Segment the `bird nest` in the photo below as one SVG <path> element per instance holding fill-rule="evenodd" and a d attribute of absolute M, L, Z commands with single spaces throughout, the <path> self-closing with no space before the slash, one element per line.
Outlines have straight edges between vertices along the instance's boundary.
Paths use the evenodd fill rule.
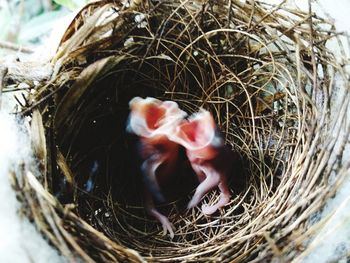
<path fill-rule="evenodd" d="M 323 221 L 319 219 L 318 213 L 343 180 L 349 161 L 341 158 L 346 144 L 348 127 L 345 120 L 349 99 L 349 89 L 336 88 L 336 78 L 344 81 L 344 86 L 349 87 L 345 67 L 325 45 L 339 36 L 330 22 L 312 13 L 293 9 L 282 3 L 276 6 L 257 1 L 169 1 L 135 0 L 130 2 L 124 1 L 101 1 L 89 4 L 78 13 L 64 34 L 56 54 L 52 61 L 53 73 L 49 80 L 41 81 L 26 98 L 27 103 L 19 114 L 32 116 L 32 134 L 33 148 L 39 163 L 36 167 L 25 167 L 13 179 L 25 213 L 54 247 L 71 263 L 79 259 L 88 262 L 219 262 L 269 261 L 275 258 L 288 260 L 304 254 L 311 236 Z M 191 209 L 185 208 L 195 189 L 188 173 L 179 174 L 171 189 L 182 194 L 158 208 L 166 213 L 175 230 L 174 239 L 162 234 L 162 226 L 145 212 L 138 158 L 134 148 L 135 139 L 126 133 L 126 121 L 129 113 L 128 102 L 136 96 L 176 101 L 182 110 L 192 114 L 202 107 L 212 113 L 226 143 L 237 156 L 233 173 L 228 175 L 232 193 L 231 202 L 214 215 L 205 216 L 198 207 Z M 206 196 L 201 203 L 214 203 L 220 196 L 215 189 Z"/>

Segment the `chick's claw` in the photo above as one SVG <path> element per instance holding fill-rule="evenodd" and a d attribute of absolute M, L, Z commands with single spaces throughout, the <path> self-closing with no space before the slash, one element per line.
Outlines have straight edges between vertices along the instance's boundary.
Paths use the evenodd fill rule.
<path fill-rule="evenodd" d="M 155 209 L 152 209 L 149 211 L 150 215 L 151 215 L 157 219 L 162 225 L 163 231 L 163 236 L 165 236 L 169 231 L 169 235 L 172 240 L 174 237 L 174 233 L 173 226 L 168 219 L 168 218 L 160 213 Z"/>
<path fill-rule="evenodd" d="M 210 215 L 214 213 L 219 209 L 226 205 L 230 202 L 230 198 L 231 196 L 232 195 L 228 194 L 229 195 L 222 193 L 221 192 L 219 201 L 217 203 L 210 206 L 208 205 L 202 205 L 202 210 L 203 214 L 208 215 Z"/>

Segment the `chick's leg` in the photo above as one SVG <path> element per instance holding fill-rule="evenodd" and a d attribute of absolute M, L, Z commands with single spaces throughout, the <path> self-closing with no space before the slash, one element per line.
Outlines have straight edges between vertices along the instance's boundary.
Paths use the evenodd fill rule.
<path fill-rule="evenodd" d="M 162 224 L 163 232 L 163 236 L 167 234 L 168 231 L 169 233 L 169 235 L 172 240 L 174 236 L 174 232 L 173 227 L 168 218 L 156 210 L 151 194 L 146 188 L 145 191 L 146 203 L 145 205 L 147 213 L 155 218 Z"/>
<path fill-rule="evenodd" d="M 202 172 L 206 175 L 206 178 L 199 185 L 196 190 L 194 195 L 190 201 L 187 207 L 189 209 L 194 207 L 198 205 L 198 204 L 204 196 L 207 193 L 212 189 L 218 185 L 220 181 L 220 177 L 218 173 L 217 173 L 212 169 L 208 167 L 202 166 L 204 167 L 201 167 Z M 198 168 L 194 170 L 200 170 Z"/>
<path fill-rule="evenodd" d="M 159 154 L 153 154 L 144 161 L 141 167 L 141 168 L 143 175 L 143 179 L 146 187 L 151 193 L 154 198 L 159 202 L 165 202 L 165 199 L 162 193 L 158 182 L 156 176 L 156 171 L 163 161 L 163 157 Z"/>

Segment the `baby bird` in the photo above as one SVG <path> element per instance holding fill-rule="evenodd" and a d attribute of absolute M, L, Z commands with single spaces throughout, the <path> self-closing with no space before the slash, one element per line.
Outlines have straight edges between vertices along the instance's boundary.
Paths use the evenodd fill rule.
<path fill-rule="evenodd" d="M 179 145 L 175 142 L 169 140 L 169 134 L 173 134 L 175 128 L 187 114 L 183 111 L 179 109 L 177 103 L 170 101 L 161 101 L 157 99 L 149 97 L 145 99 L 139 97 L 135 97 L 129 102 L 130 112 L 127 127 L 128 132 L 136 134 L 140 140 L 140 146 L 139 150 L 142 161 L 141 169 L 145 185 L 146 210 L 149 214 L 157 219 L 162 224 L 164 236 L 168 231 L 171 238 L 175 237 L 173 228 L 167 217 L 160 213 L 155 207 L 154 200 L 158 202 L 164 202 L 165 199 L 160 186 L 166 183 L 169 177 L 176 167 L 178 156 Z"/>
<path fill-rule="evenodd" d="M 196 174 L 200 183 L 196 189 L 195 193 L 188 205 L 189 209 L 197 206 L 206 193 L 218 186 L 221 192 L 219 201 L 215 204 L 210 206 L 206 205 L 202 205 L 202 212 L 208 215 L 212 214 L 229 202 L 231 195 L 230 191 L 228 187 L 226 177 L 231 168 L 231 152 L 226 146 L 222 138 L 219 133 L 212 115 L 208 111 L 201 109 L 201 111 L 191 116 L 188 120 L 184 120 L 181 124 L 176 127 L 176 132 L 170 136 L 171 140 L 180 144 L 185 147 L 187 156 L 190 162 L 192 167 Z"/>

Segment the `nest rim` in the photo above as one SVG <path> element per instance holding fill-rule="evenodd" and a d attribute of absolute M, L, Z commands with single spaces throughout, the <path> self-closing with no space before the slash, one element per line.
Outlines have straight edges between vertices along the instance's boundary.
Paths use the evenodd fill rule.
<path fill-rule="evenodd" d="M 231 204 L 225 208 L 221 215 L 211 220 L 204 222 L 199 210 L 194 211 L 188 211 L 178 220 L 174 214 L 169 217 L 180 221 L 172 221 L 182 230 L 190 221 L 192 225 L 201 225 L 203 231 L 200 235 L 204 238 L 194 245 L 183 236 L 187 233 L 194 233 L 195 229 L 179 234 L 183 239 L 177 242 L 171 242 L 166 238 L 146 233 L 142 238 L 148 241 L 143 243 L 132 235 L 130 240 L 138 243 L 129 243 L 120 239 L 107 237 L 109 232 L 100 233 L 96 224 L 95 229 L 76 213 L 73 206 L 59 204 L 52 195 L 50 189 L 45 189 L 28 181 L 32 188 L 34 198 L 39 207 L 46 207 L 43 218 L 37 217 L 35 213 L 29 212 L 29 216 L 34 220 L 38 227 L 61 253 L 71 260 L 77 255 L 89 262 L 99 259 L 103 261 L 114 259 L 141 262 L 145 260 L 158 261 L 190 261 L 221 260 L 225 262 L 231 259 L 248 261 L 254 259 L 250 256 L 256 254 L 254 260 L 269 259 L 276 257 L 292 258 L 299 255 L 295 247 L 302 246 L 312 232 L 306 227 L 309 218 L 317 212 L 325 203 L 324 199 L 330 197 L 336 190 L 337 186 L 343 179 L 345 175 L 341 172 L 333 184 L 329 183 L 331 171 L 335 166 L 335 162 L 326 162 L 324 158 L 329 152 L 318 147 L 317 142 L 328 146 L 332 154 L 342 154 L 345 142 L 343 137 L 339 150 L 329 136 L 322 139 L 322 127 L 327 126 L 327 121 L 330 117 L 327 102 L 331 96 L 328 92 L 322 93 L 325 107 L 318 107 L 318 100 L 315 95 L 318 91 L 310 95 L 304 89 L 316 83 L 312 70 L 307 67 L 309 62 L 306 51 L 310 48 L 302 44 L 298 38 L 292 36 L 295 46 L 296 59 L 293 64 L 288 65 L 288 51 L 286 59 L 281 58 L 283 52 L 272 50 L 265 43 L 267 36 L 265 31 L 260 37 L 240 30 L 223 28 L 206 32 L 185 46 L 175 62 L 173 77 L 183 70 L 190 63 L 186 60 L 181 65 L 180 58 L 198 42 L 202 39 L 209 41 L 207 37 L 214 33 L 225 35 L 231 33 L 243 35 L 262 44 L 259 50 L 262 54 L 259 59 L 254 58 L 255 53 L 247 59 L 263 63 L 262 67 L 250 66 L 246 68 L 258 73 L 250 75 L 253 91 L 246 91 L 246 84 L 251 82 L 246 80 L 240 84 L 246 93 L 246 104 L 234 105 L 244 122 L 233 126 L 239 128 L 241 132 L 237 134 L 230 125 L 227 111 L 222 114 L 222 102 L 230 103 L 229 99 L 220 97 L 220 88 L 231 83 L 232 78 L 222 82 L 214 82 L 218 87 L 212 88 L 210 95 L 218 92 L 219 96 L 208 96 L 207 92 L 211 86 L 199 88 L 207 97 L 199 97 L 198 92 L 194 92 L 192 101 L 182 94 L 190 94 L 186 88 L 177 92 L 176 86 L 169 82 L 166 92 L 156 97 L 163 99 L 167 98 L 176 101 L 186 109 L 192 111 L 203 105 L 217 114 L 215 118 L 225 134 L 226 141 L 230 141 L 235 149 L 246 156 L 256 171 L 260 171 L 262 176 L 253 176 L 246 191 L 241 193 L 232 199 Z M 92 85 L 85 85 L 91 87 L 95 81 L 100 82 L 99 74 L 114 74 L 116 66 L 141 62 L 145 60 L 144 56 L 136 57 L 122 50 L 115 57 L 110 56 L 103 60 L 97 60 L 84 68 L 77 75 L 76 69 L 72 67 L 69 81 L 72 82 L 80 78 Z M 64 102 L 57 104 L 55 120 L 54 121 L 43 111 L 51 105 L 41 105 L 42 118 L 38 122 L 47 127 L 59 126 L 70 116 L 73 120 L 76 116 L 66 114 L 74 103 L 79 101 L 79 95 L 86 94 L 79 84 L 78 80 L 70 87 L 78 86 L 77 90 L 71 89 L 65 92 L 57 92 L 58 96 L 56 100 Z M 62 157 L 59 167 L 67 179 L 75 176 L 66 153 Z M 320 53 L 311 53 L 310 63 L 315 69 L 315 65 L 324 65 L 327 55 L 321 52 L 324 45 L 320 45 Z M 103 3 L 97 4 L 90 4 L 84 9 L 91 17 L 110 4 Z M 265 9 L 263 4 L 253 3 L 260 12 L 266 12 L 261 17 L 265 19 L 279 10 L 283 6 L 279 6 L 273 12 Z M 139 12 L 138 8 L 147 13 L 149 6 L 136 0 L 140 5 L 131 6 L 129 11 L 122 16 L 125 21 L 130 21 L 125 18 L 134 7 Z M 298 236 L 295 244 L 289 244 L 292 231 L 296 228 L 304 229 L 305 233 Z M 63 73 L 54 77 L 56 89 L 68 89 L 62 79 Z M 63 64 L 67 67 L 63 72 L 69 70 L 72 57 L 61 61 L 58 57 L 56 65 L 59 69 Z M 266 134 L 266 129 L 272 129 L 272 124 L 276 120 L 284 124 L 272 134 Z M 266 151 L 277 163 L 272 169 L 263 155 Z M 278 181 L 278 185 L 274 187 L 273 177 L 281 165 L 283 171 Z M 36 95 L 35 101 L 39 101 L 45 96 L 47 91 L 43 88 Z M 105 204 L 115 206 L 115 201 L 108 192 Z M 233 213 L 240 204 L 246 211 L 237 216 Z M 305 200 L 297 200 L 300 189 L 304 189 L 309 195 L 303 194 Z M 304 28 L 296 23 L 290 31 L 298 32 Z M 339 118 L 340 125 L 344 125 L 341 119 L 348 104 L 344 103 L 342 107 L 342 114 Z M 235 2 L 236 7 L 246 12 L 250 9 Z M 269 85 L 274 80 L 279 86 L 272 91 Z M 213 202 L 217 196 L 214 192 L 206 201 Z M 253 76 L 267 85 L 261 85 L 255 84 Z M 274 149 L 268 148 L 271 137 L 275 137 L 273 143 Z M 221 230 L 216 230 L 218 220 L 223 221 Z M 74 97 L 68 105 L 64 105 L 66 97 Z M 74 38 L 74 33 L 70 38 L 66 35 L 62 44 Z M 96 247 L 91 253 L 89 242 L 93 242 Z M 217 67 L 214 56 L 207 60 L 213 59 L 212 69 Z M 188 60 L 195 59 L 192 52 L 188 52 Z M 188 13 L 189 17 L 193 16 L 192 11 L 180 6 Z M 21 183 L 17 184 L 18 191 L 24 193 Z M 324 180 L 320 176 L 322 171 L 328 172 Z M 111 255 L 101 252 L 102 248 L 108 249 Z M 321 34 L 311 37 L 323 39 L 325 35 Z M 284 142 L 290 140 L 289 146 L 281 147 Z M 268 117 L 260 115 L 265 111 L 269 112 Z M 58 122 L 56 115 L 64 112 Z M 234 140 L 228 138 L 239 138 L 240 145 Z M 211 230 L 203 230 L 209 225 L 213 226 Z M 274 107 L 272 111 L 265 104 L 270 104 Z M 26 182 L 27 175 L 23 174 L 21 178 Z M 283 154 L 278 155 L 278 149 L 283 149 Z M 324 23 L 322 19 L 313 16 L 313 18 Z M 252 96 L 256 96 L 258 100 L 252 102 Z M 283 161 L 283 155 L 287 155 L 289 159 Z M 159 57 L 159 63 L 163 63 L 164 58 Z M 278 111 L 284 112 L 279 116 L 275 116 Z M 261 19 L 254 27 L 260 24 L 265 20 Z M 350 94 L 346 93 L 343 100 L 347 99 Z M 96 70 L 98 74 L 91 73 L 91 69 Z M 61 129 L 56 129 L 53 133 L 59 133 Z M 85 236 L 76 234 L 80 230 Z M 267 73 L 267 79 L 260 76 Z M 284 77 L 285 84 L 278 77 Z M 327 90 L 327 85 L 323 84 L 322 88 Z M 316 157 L 312 158 L 312 153 L 317 153 Z M 154 225 L 154 220 L 146 220 Z M 325 70 L 324 74 L 328 76 L 329 72 Z M 133 233 L 142 233 L 139 229 Z M 312 209 L 309 204 L 316 204 Z M 319 191 L 327 189 L 324 194 Z M 40 129 L 36 133 L 44 133 Z M 154 90 L 155 95 L 160 91 Z M 262 52 L 266 48 L 267 54 Z M 222 63 L 225 70 L 226 63 Z M 243 227 L 239 228 L 239 221 Z M 269 65 L 273 68 L 268 71 Z M 320 168 L 314 167 L 317 163 Z M 267 23 L 265 27 L 272 26 Z M 131 94 L 136 92 L 133 88 Z M 153 243 L 147 244 L 151 239 Z M 216 73 L 212 79 L 216 79 Z M 32 211 L 36 209 L 33 205 Z M 157 229 L 154 233 L 161 231 Z M 117 4 L 118 8 L 123 9 Z"/>

